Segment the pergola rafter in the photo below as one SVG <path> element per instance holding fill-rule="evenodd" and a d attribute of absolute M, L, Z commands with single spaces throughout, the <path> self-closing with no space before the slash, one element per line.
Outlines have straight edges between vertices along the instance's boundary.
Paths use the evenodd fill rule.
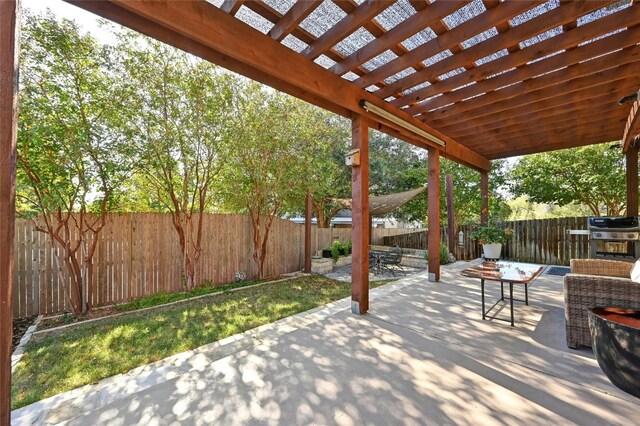
<path fill-rule="evenodd" d="M 277 41 L 281 41 L 297 27 L 299 23 L 303 21 L 307 16 L 321 4 L 321 0 L 313 0 L 315 1 L 299 2 L 297 3 L 282 16 L 276 23 L 273 28 L 269 31 L 268 35 Z"/>
<path fill-rule="evenodd" d="M 352 70 L 356 67 L 362 64 L 387 50 L 392 48 L 413 35 L 424 29 L 425 25 L 430 26 L 434 25 L 444 17 L 456 10 L 460 6 L 453 2 L 436 2 L 431 5 L 424 7 L 417 13 L 409 18 L 401 25 L 395 27 L 389 31 L 383 34 L 371 43 L 367 44 L 338 63 L 331 68 L 334 73 L 341 75 Z"/>
<path fill-rule="evenodd" d="M 402 56 L 384 65 L 355 81 L 360 87 L 365 87 L 385 79 L 407 68 L 430 58 L 454 47 L 463 41 L 467 40 L 475 35 L 483 33 L 498 24 L 524 11 L 539 2 L 511 2 L 503 7 L 497 7 L 486 13 L 486 16 L 477 17 L 466 22 L 451 30 L 441 34 L 437 38 L 433 39 Z M 401 80 L 394 84 L 394 89 L 391 94 L 398 90 L 402 84 Z M 431 76 L 437 76 L 437 73 L 430 73 Z"/>
<path fill-rule="evenodd" d="M 456 114 L 449 109 L 436 110 L 428 123 L 445 129 L 454 125 L 459 129 L 476 126 L 502 120 L 506 118 L 524 115 L 543 109 L 561 106 L 609 92 L 618 92 L 617 88 L 621 85 L 637 85 L 639 76 L 630 79 L 626 73 L 637 73 L 640 69 L 640 63 L 636 62 L 574 79 L 564 84 L 571 88 L 565 92 L 554 85 L 520 94 L 508 99 L 500 99 L 489 104 L 482 104 Z M 618 100 L 611 97 L 611 102 Z"/>
<path fill-rule="evenodd" d="M 531 63 L 511 72 L 498 76 L 438 97 L 405 110 L 411 114 L 416 114 L 457 103 L 456 112 L 463 105 L 463 101 L 485 94 L 476 100 L 476 105 L 484 105 L 492 103 L 497 99 L 506 99 L 525 90 L 530 91 L 565 82 L 571 79 L 596 73 L 600 71 L 637 61 L 640 55 L 640 51 L 633 37 L 640 37 L 640 28 L 636 27 L 625 32 L 594 42 L 601 51 L 616 52 L 593 60 L 593 51 L 591 46 L 587 45 L 573 48 L 565 53 L 556 55 L 548 60 Z M 570 70 L 563 69 L 572 66 Z"/>
<path fill-rule="evenodd" d="M 350 35 L 360 27 L 365 24 L 389 6 L 388 3 L 372 0 L 367 0 L 355 8 L 353 12 L 345 16 L 340 22 L 330 29 L 317 39 L 306 49 L 301 54 L 311 59 L 315 59 L 341 40 Z"/>
<path fill-rule="evenodd" d="M 542 15 L 516 27 L 514 27 L 500 35 L 481 42 L 458 54 L 442 60 L 428 69 L 428 75 L 441 75 L 461 67 L 464 63 L 476 61 L 498 51 L 515 47 L 522 41 L 543 33 L 574 19 L 578 16 L 593 10 L 592 1 L 582 3 L 571 3 L 559 9 L 558 13 L 551 19 Z M 387 95 L 392 92 L 399 92 L 419 84 L 424 75 L 412 75 L 394 84 L 381 89 L 381 96 Z M 420 100 L 420 92 L 410 95 L 414 101 Z M 503 9 L 495 8 L 496 12 Z M 427 69 L 422 73 L 427 74 Z"/>
<path fill-rule="evenodd" d="M 495 60 L 480 65 L 464 73 L 459 74 L 422 89 L 421 96 L 425 99 L 442 93 L 446 93 L 458 88 L 480 81 L 484 81 L 489 77 L 503 73 L 508 76 L 508 70 L 522 66 L 566 49 L 567 50 L 577 45 L 611 32 L 613 28 L 619 29 L 636 25 L 640 22 L 640 8 L 632 8 L 626 10 L 624 14 L 614 14 L 572 29 L 564 33 L 529 46 Z M 391 102 L 394 106 L 402 106 L 404 101 L 400 98 Z M 501 77 L 497 76 L 490 79 Z"/>

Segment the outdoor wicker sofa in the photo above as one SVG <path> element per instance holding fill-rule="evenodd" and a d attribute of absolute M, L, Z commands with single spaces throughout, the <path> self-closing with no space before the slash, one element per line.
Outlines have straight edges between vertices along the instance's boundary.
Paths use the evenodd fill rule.
<path fill-rule="evenodd" d="M 569 348 L 576 348 L 580 345 L 591 347 L 592 343 L 588 320 L 588 310 L 596 306 L 613 306 L 640 309 L 640 283 L 630 280 L 630 274 L 634 264 L 629 262 L 599 259 L 571 259 L 571 272 L 564 277 L 564 290 L 566 333 L 566 340 Z"/>

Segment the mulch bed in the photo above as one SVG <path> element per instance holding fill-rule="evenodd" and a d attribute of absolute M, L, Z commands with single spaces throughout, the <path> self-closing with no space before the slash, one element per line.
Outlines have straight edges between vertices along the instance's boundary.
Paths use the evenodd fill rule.
<path fill-rule="evenodd" d="M 37 316 L 33 316 L 28 318 L 13 319 L 13 331 L 12 348 L 12 352 L 15 350 L 24 334 L 27 330 L 33 323 L 36 317 Z"/>

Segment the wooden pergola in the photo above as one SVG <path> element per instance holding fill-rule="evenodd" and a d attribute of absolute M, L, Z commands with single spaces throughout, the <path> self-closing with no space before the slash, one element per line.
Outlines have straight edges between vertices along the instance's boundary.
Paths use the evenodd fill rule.
<path fill-rule="evenodd" d="M 360 153 L 360 164 L 353 167 L 353 256 L 352 311 L 361 314 L 368 311 L 368 128 L 377 129 L 428 150 L 429 188 L 429 279 L 439 281 L 439 164 L 441 155 L 481 172 L 482 218 L 486 221 L 489 160 L 622 139 L 627 158 L 628 215 L 637 215 L 638 194 L 636 137 L 640 127 L 637 96 L 621 106 L 616 101 L 640 90 L 640 7 L 635 0 L 568 1 L 490 0 L 457 1 L 397 0 L 251 1 L 233 0 L 195 1 L 67 0 L 80 7 L 352 120 L 352 146 Z M 15 203 L 15 149 L 16 133 L 19 0 L 1 0 L 0 5 L 0 399 L 0 424 L 9 424 L 11 323 L 13 268 L 13 234 Z"/>

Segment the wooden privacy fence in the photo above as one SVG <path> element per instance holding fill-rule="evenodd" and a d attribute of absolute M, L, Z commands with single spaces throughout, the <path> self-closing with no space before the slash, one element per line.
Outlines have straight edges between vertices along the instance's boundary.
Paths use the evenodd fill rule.
<path fill-rule="evenodd" d="M 92 287 L 92 304 L 97 307 L 126 302 L 161 291 L 174 292 L 183 290 L 181 253 L 170 215 L 158 213 L 109 214 L 105 228 L 100 233 L 93 260 L 95 269 L 93 282 L 86 284 Z M 63 261 L 58 268 L 57 257 L 47 235 L 35 230 L 31 220 L 17 219 L 15 231 L 14 317 L 24 317 L 40 314 L 53 314 L 63 312 L 67 306 L 63 284 L 68 278 Z M 204 222 L 202 251 L 199 276 L 215 285 L 228 283 L 234 280 L 236 272 L 244 272 L 248 278 L 255 277 L 257 270 L 252 259 L 253 249 L 251 220 L 247 215 L 206 215 Z M 265 269 L 266 276 L 274 276 L 301 270 L 304 265 L 304 225 L 278 219 L 274 221 L 270 234 Z M 313 253 L 329 245 L 336 239 L 351 241 L 351 228 L 318 229 L 314 225 L 312 235 L 312 247 Z M 381 244 L 384 236 L 412 230 L 398 229 L 373 229 L 372 244 Z"/>
<path fill-rule="evenodd" d="M 510 260 L 525 262 L 560 265 L 568 265 L 571 258 L 586 258 L 589 254 L 589 246 L 588 235 L 570 235 L 569 230 L 587 230 L 587 217 L 569 218 L 544 219 L 506 222 L 503 226 L 515 229 L 514 237 L 502 248 L 502 258 Z M 459 259 L 468 260 L 480 257 L 483 249 L 477 242 L 470 239 L 469 234 L 479 225 L 463 225 L 456 228 L 456 251 L 454 255 Z M 422 231 L 407 234 L 384 237 L 384 245 L 397 245 L 404 248 L 427 249 L 426 231 Z M 460 247 L 457 240 L 460 230 L 464 233 L 464 245 Z M 443 226 L 441 230 L 441 238 L 446 244 L 448 240 L 446 230 Z"/>

